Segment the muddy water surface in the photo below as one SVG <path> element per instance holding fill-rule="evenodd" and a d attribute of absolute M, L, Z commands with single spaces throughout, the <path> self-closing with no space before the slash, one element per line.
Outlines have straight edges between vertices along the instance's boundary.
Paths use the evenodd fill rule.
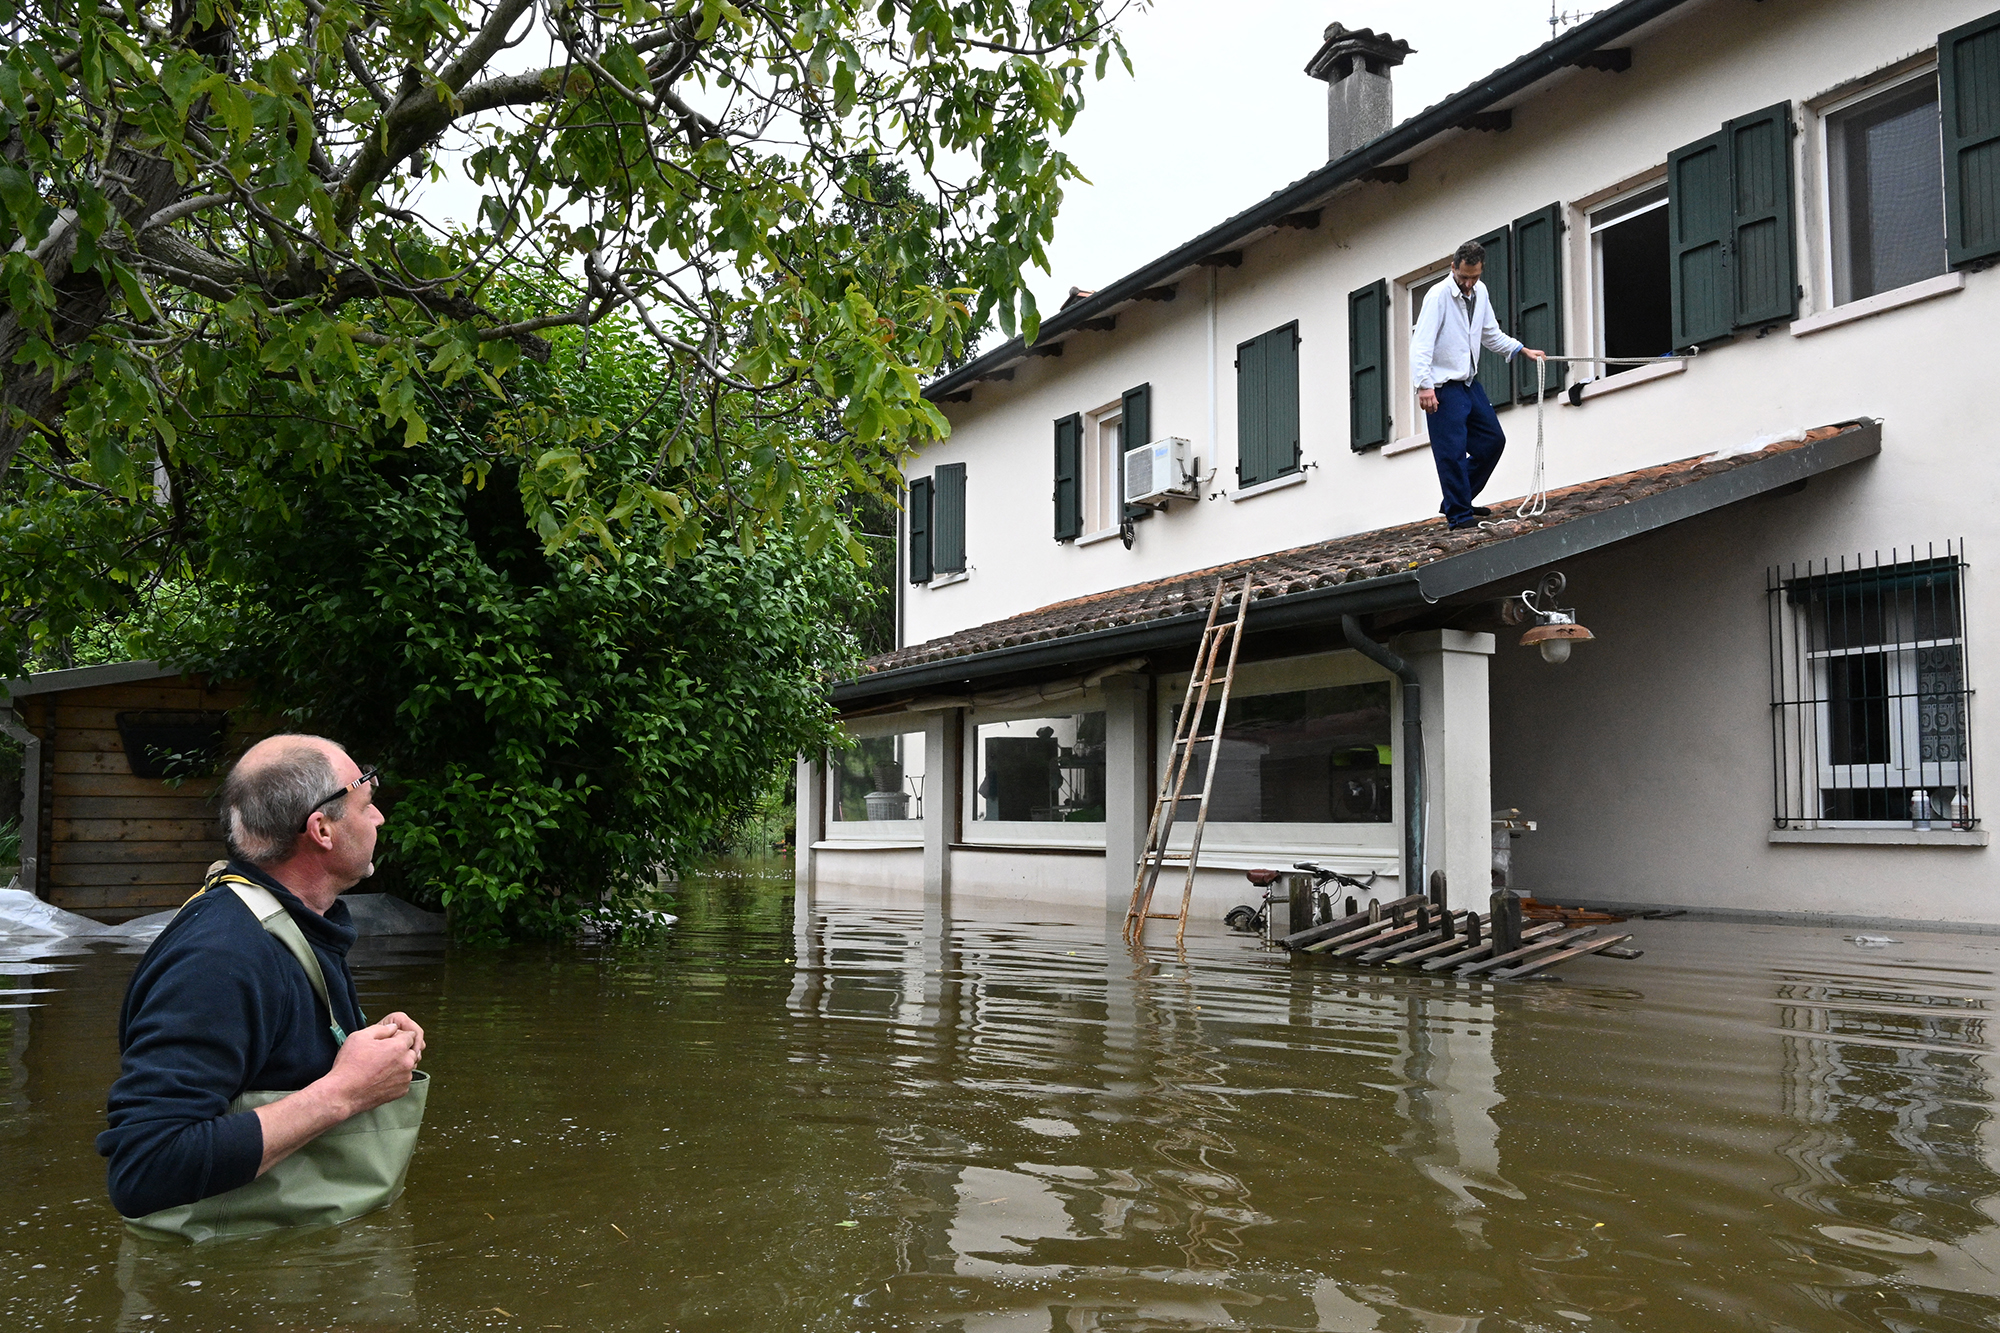
<path fill-rule="evenodd" d="M 1271 955 L 1222 935 L 1136 959 L 1092 923 L 817 902 L 799 913 L 785 884 L 736 875 L 688 885 L 682 925 L 652 948 L 485 951 L 365 945 L 356 966 L 370 1013 L 404 1007 L 428 1025 L 433 1094 L 406 1198 L 375 1216 L 335 1230 L 193 1250 L 129 1240 L 108 1208 L 92 1143 L 115 1062 L 115 1010 L 135 956 L 76 945 L 0 941 L 0 1329 L 1047 1330 L 2000 1330 L 2000 1139 L 1991 1030 L 2000 939 L 1916 934 L 1868 949 L 1832 930 L 1639 922 L 1641 961 L 1580 960 L 1559 984 L 1480 984 L 1353 974 Z"/>

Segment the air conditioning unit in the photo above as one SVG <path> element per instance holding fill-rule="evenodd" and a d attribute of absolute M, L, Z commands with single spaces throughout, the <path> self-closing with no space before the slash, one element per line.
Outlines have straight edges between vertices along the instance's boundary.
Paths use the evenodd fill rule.
<path fill-rule="evenodd" d="M 1140 503 L 1174 498 L 1195 499 L 1195 481 L 1191 474 L 1189 441 L 1176 437 L 1167 437 L 1126 451 L 1124 457 L 1124 497 L 1127 503 Z"/>

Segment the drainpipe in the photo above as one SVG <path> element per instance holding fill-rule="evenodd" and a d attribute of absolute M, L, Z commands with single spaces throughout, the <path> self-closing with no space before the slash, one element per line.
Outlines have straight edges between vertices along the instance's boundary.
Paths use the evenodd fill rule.
<path fill-rule="evenodd" d="M 1405 820 L 1404 862 L 1411 874 L 1403 889 L 1403 896 L 1428 893 L 1425 868 L 1425 836 L 1428 814 L 1422 738 L 1421 685 L 1415 669 L 1403 658 L 1364 634 L 1356 617 L 1344 614 L 1340 620 L 1346 644 L 1394 674 L 1402 683 L 1403 776 Z"/>

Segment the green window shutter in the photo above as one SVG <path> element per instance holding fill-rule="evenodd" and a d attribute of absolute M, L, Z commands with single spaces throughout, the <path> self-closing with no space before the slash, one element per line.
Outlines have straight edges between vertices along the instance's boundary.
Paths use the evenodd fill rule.
<path fill-rule="evenodd" d="M 1117 475 L 1121 498 L 1125 487 L 1124 454 L 1129 450 L 1151 442 L 1153 438 L 1150 416 L 1150 383 L 1126 391 L 1122 397 L 1120 426 L 1121 436 L 1120 456 Z M 1155 511 L 1150 505 L 1127 505 L 1123 506 L 1123 518 L 1129 522 L 1150 518 Z"/>
<path fill-rule="evenodd" d="M 1389 404 L 1388 285 L 1381 280 L 1350 293 L 1348 303 L 1350 446 L 1356 453 L 1377 447 L 1390 440 L 1393 422 Z"/>
<path fill-rule="evenodd" d="M 1054 539 L 1059 542 L 1071 541 L 1082 534 L 1082 520 L 1080 494 L 1082 421 L 1079 415 L 1073 414 L 1054 422 Z"/>
<path fill-rule="evenodd" d="M 1260 337 L 1239 344 L 1236 350 L 1238 438 L 1237 483 L 1240 488 L 1255 485 L 1271 478 L 1267 444 L 1269 429 L 1267 410 L 1269 372 L 1267 340 Z"/>
<path fill-rule="evenodd" d="M 928 583 L 933 576 L 932 522 L 934 484 L 931 477 L 910 480 L 907 497 L 909 579 L 912 584 Z"/>
<path fill-rule="evenodd" d="M 1299 339 L 1298 324 L 1294 322 L 1263 335 L 1268 347 L 1266 460 L 1269 466 L 1268 478 L 1298 471 L 1300 456 L 1299 372 Z"/>
<path fill-rule="evenodd" d="M 1734 327 L 1734 308 L 1726 259 L 1733 216 L 1727 143 L 1720 132 L 1669 153 L 1668 171 L 1670 281 L 1674 348 L 1682 349 L 1726 337 Z"/>
<path fill-rule="evenodd" d="M 1486 251 L 1483 278 L 1495 316 L 1504 332 L 1514 334 L 1518 323 L 1514 306 L 1512 276 L 1512 227 L 1504 226 L 1476 239 Z M 1513 366 L 1499 353 L 1481 350 L 1477 379 L 1496 410 L 1510 406 L 1513 398 Z"/>
<path fill-rule="evenodd" d="M 1529 347 L 1561 355 L 1565 343 L 1562 301 L 1563 225 L 1561 205 L 1551 204 L 1512 223 L 1512 294 L 1515 316 L 1513 335 Z M 1536 366 L 1530 359 L 1518 356 L 1513 364 L 1517 399 L 1525 403 L 1535 399 Z M 1545 386 L 1549 393 L 1561 388 L 1565 380 L 1557 362 L 1548 364 Z"/>
<path fill-rule="evenodd" d="M 933 544 L 935 569 L 938 574 L 962 573 L 966 566 L 966 464 L 939 465 L 934 471 L 935 493 L 934 499 Z"/>
<path fill-rule="evenodd" d="M 1939 69 L 1948 260 L 1954 266 L 2000 254 L 2000 13 L 1994 13 L 1939 36 Z"/>
<path fill-rule="evenodd" d="M 1733 325 L 1739 328 L 1792 320 L 1796 316 L 1798 291 L 1790 105 L 1781 103 L 1727 122 L 1723 131 L 1729 147 L 1732 206 L 1731 242 L 1726 262 L 1733 279 Z"/>

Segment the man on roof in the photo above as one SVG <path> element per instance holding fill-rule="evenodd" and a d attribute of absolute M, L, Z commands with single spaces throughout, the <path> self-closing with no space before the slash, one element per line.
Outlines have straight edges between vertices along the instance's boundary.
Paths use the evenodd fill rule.
<path fill-rule="evenodd" d="M 1467 241 L 1454 252 L 1448 280 L 1436 283 L 1426 295 L 1411 337 L 1412 378 L 1421 408 L 1429 417 L 1429 437 L 1442 493 L 1441 511 L 1451 529 L 1471 527 L 1491 511 L 1474 504 L 1504 452 L 1505 436 L 1477 374 L 1481 348 L 1503 354 L 1510 361 L 1519 353 L 1537 361 L 1545 359 L 1544 351 L 1527 348 L 1500 328 L 1483 281 L 1484 248 L 1476 241 Z"/>
<path fill-rule="evenodd" d="M 121 1074 L 110 1091 L 107 1129 L 96 1145 L 108 1159 L 111 1202 L 145 1234 L 172 1234 L 199 1240 L 226 1234 L 252 1212 L 275 1226 L 341 1220 L 370 1200 L 313 1198 L 329 1169 L 306 1161 L 296 1172 L 306 1183 L 262 1179 L 297 1154 L 309 1154 L 328 1130 L 405 1097 L 424 1049 L 423 1029 L 401 1012 L 371 1024 L 364 1019 L 346 956 L 357 935 L 340 895 L 373 873 L 373 854 L 383 815 L 373 802 L 376 780 L 333 742 L 314 736 L 280 735 L 261 740 L 238 760 L 222 787 L 220 807 L 232 860 L 211 869 L 206 885 L 159 934 L 134 973 L 120 1018 Z"/>

